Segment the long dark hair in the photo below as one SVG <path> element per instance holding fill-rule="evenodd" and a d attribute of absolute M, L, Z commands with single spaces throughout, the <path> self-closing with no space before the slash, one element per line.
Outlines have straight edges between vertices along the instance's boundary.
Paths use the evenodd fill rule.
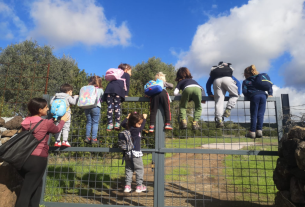
<path fill-rule="evenodd" d="M 177 72 L 175 81 L 179 82 L 180 81 L 184 79 L 189 79 L 193 78 L 188 68 L 186 67 L 182 67 L 180 68 L 179 68 Z"/>
<path fill-rule="evenodd" d="M 140 121 L 144 119 L 142 114 L 140 114 L 136 112 L 132 112 L 129 117 L 128 122 L 128 129 L 132 128 L 130 127 L 135 127 L 136 124 Z"/>
<path fill-rule="evenodd" d="M 33 98 L 29 101 L 28 105 L 28 109 L 30 113 L 31 116 L 34 116 L 39 114 L 39 109 L 44 109 L 46 107 L 47 103 L 47 101 L 45 99 L 41 98 Z"/>

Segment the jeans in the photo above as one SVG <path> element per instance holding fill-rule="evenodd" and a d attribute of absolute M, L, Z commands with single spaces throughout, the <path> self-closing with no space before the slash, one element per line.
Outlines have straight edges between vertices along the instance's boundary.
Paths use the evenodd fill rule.
<path fill-rule="evenodd" d="M 250 98 L 250 110 L 251 122 L 251 126 L 250 131 L 252 132 L 256 132 L 256 130 L 262 130 L 264 118 L 264 115 L 266 107 L 266 95 L 264 94 L 256 94 Z"/>
<path fill-rule="evenodd" d="M 91 131 L 92 128 L 92 138 L 95 139 L 97 138 L 97 134 L 98 130 L 100 115 L 100 108 L 98 107 L 94 107 L 96 108 L 86 109 L 85 110 L 85 114 L 87 119 L 86 130 L 86 137 L 90 137 Z"/>

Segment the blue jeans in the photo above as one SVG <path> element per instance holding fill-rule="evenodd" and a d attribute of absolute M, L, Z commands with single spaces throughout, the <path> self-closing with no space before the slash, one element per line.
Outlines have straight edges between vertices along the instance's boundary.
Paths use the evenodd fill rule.
<path fill-rule="evenodd" d="M 264 115 L 266 107 L 266 98 L 267 98 L 265 94 L 256 94 L 250 98 L 250 108 L 251 124 L 250 131 L 252 132 L 256 132 L 256 130 L 262 130 L 264 118 Z"/>
<path fill-rule="evenodd" d="M 99 126 L 100 112 L 101 109 L 98 107 L 94 107 L 96 108 L 86 109 L 85 110 L 85 114 L 87 119 L 86 130 L 86 137 L 90 137 L 91 133 L 91 128 L 92 130 L 92 138 L 95 139 L 97 138 L 98 126 Z"/>

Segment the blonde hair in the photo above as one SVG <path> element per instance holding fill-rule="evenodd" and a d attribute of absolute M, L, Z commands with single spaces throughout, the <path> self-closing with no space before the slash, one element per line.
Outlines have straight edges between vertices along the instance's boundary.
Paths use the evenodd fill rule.
<path fill-rule="evenodd" d="M 260 74 L 259 73 L 256 69 L 255 65 L 252 65 L 248 67 L 244 70 L 244 74 L 248 74 L 252 76 L 256 75 Z"/>
<path fill-rule="evenodd" d="M 167 75 L 162 72 L 158 72 L 155 76 L 155 80 L 159 79 L 163 81 L 164 82 L 166 82 L 166 78 L 164 77 Z"/>

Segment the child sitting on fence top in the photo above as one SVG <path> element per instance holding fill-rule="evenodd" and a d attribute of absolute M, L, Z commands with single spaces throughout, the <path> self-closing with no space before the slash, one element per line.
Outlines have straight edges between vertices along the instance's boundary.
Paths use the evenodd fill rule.
<path fill-rule="evenodd" d="M 244 136 L 251 138 L 261 138 L 263 135 L 262 130 L 264 118 L 264 115 L 266 107 L 266 100 L 268 96 L 265 91 L 259 89 L 259 85 L 255 83 L 259 73 L 256 69 L 255 65 L 251 65 L 244 70 L 244 75 L 246 79 L 247 80 L 244 80 L 242 85 L 242 89 L 244 96 L 250 99 L 250 110 L 251 124 L 250 131 Z M 270 82 L 270 86 L 268 91 L 269 97 L 272 97 L 273 93 L 272 84 L 269 79 L 268 81 Z"/>
<path fill-rule="evenodd" d="M 150 123 L 149 132 L 154 132 L 155 128 L 156 118 L 156 114 L 160 103 L 162 104 L 164 109 L 165 115 L 165 127 L 163 127 L 167 130 L 172 130 L 173 128 L 171 125 L 171 120 L 170 103 L 171 101 L 169 96 L 166 90 L 166 88 L 170 88 L 171 89 L 173 88 L 173 84 L 169 83 L 166 82 L 165 74 L 162 72 L 158 72 L 155 76 L 155 82 L 158 79 L 162 81 L 163 81 L 163 90 L 159 93 L 150 97 Z"/>
<path fill-rule="evenodd" d="M 64 99 L 66 100 L 67 108 L 67 112 L 70 116 L 68 117 L 70 117 L 65 123 L 61 131 L 60 132 L 55 134 L 55 137 L 56 141 L 54 145 L 56 147 L 62 147 L 60 146 L 70 147 L 70 145 L 68 141 L 69 131 L 70 131 L 71 119 L 71 112 L 70 105 L 76 105 L 78 100 L 78 95 L 76 95 L 72 97 L 73 88 L 71 85 L 67 84 L 63 84 L 60 88 L 61 93 L 56 93 L 54 97 L 53 97 L 50 102 L 51 106 L 54 100 L 55 101 L 57 99 Z M 61 136 L 61 133 L 63 136 L 63 141 L 62 144 L 60 140 Z"/>
<path fill-rule="evenodd" d="M 233 75 L 233 69 L 230 63 L 219 62 L 217 66 L 213 66 L 211 69 L 210 76 L 207 82 L 206 86 L 207 92 L 209 96 L 214 98 L 215 102 L 215 116 L 216 128 L 224 127 L 223 121 L 223 117 L 229 117 L 231 113 L 231 109 L 233 109 L 240 94 L 240 83 Z M 225 112 L 223 110 L 225 95 L 228 90 L 230 99 L 227 104 Z M 211 89 L 213 83 L 214 95 L 212 94 Z"/>

